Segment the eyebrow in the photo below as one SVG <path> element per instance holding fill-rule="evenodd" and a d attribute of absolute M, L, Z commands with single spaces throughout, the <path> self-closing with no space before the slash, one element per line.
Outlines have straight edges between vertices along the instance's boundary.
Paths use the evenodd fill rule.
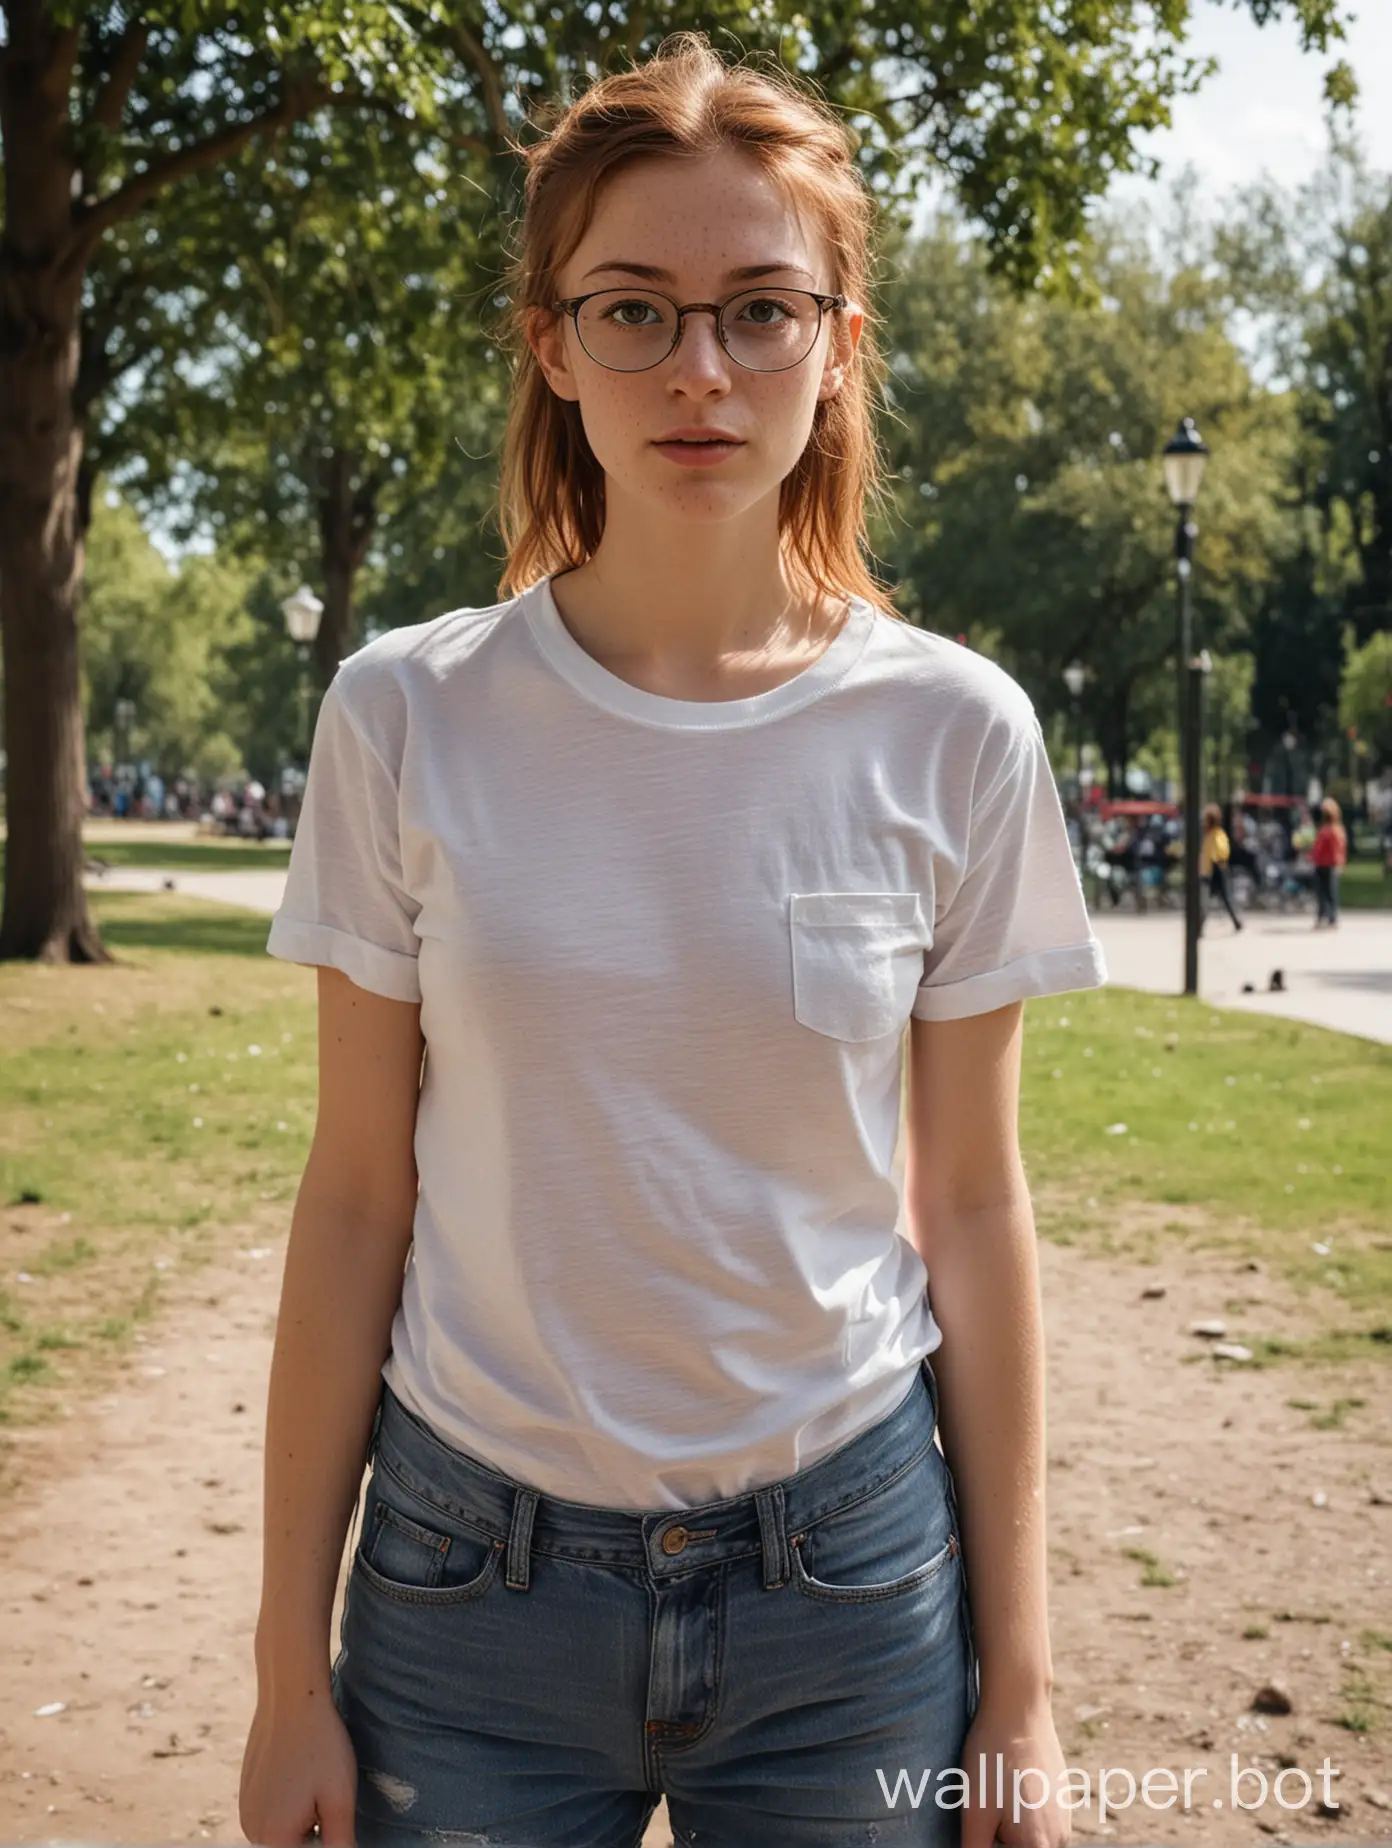
<path fill-rule="evenodd" d="M 620 271 L 654 281 L 674 282 L 675 278 L 670 272 L 653 265 L 620 260 L 602 262 L 585 272 L 582 280 L 604 271 Z M 727 272 L 726 281 L 747 280 L 781 272 L 794 272 L 815 280 L 809 271 L 799 264 L 788 262 L 774 262 L 736 267 Z"/>

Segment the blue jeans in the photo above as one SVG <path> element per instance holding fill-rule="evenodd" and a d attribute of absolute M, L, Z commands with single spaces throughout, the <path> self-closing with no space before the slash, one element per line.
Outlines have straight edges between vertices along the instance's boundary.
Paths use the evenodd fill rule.
<path fill-rule="evenodd" d="M 957 1848 L 961 1781 L 937 1775 L 957 1765 L 980 1693 L 952 1475 L 934 1442 L 938 1388 L 926 1358 L 901 1404 L 879 1423 L 806 1469 L 746 1495 L 676 1512 L 612 1510 L 541 1495 L 447 1446 L 383 1384 L 361 1533 L 346 1592 L 332 1694 L 357 1754 L 357 1848 L 418 1848 L 421 1838 L 512 1848 L 636 1848 L 663 1793 L 679 1848 L 844 1848 L 853 1841 L 918 1848 Z"/>
<path fill-rule="evenodd" d="M 1326 919 L 1331 923 L 1338 923 L 1338 893 L 1339 871 L 1337 867 L 1318 867 L 1314 868 L 1317 903 L 1317 919 Z"/>

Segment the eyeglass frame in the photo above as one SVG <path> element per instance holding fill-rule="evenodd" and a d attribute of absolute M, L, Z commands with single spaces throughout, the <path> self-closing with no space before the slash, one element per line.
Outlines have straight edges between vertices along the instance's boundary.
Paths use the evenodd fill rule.
<path fill-rule="evenodd" d="M 744 295 L 758 295 L 764 292 L 757 288 L 736 291 L 719 303 L 702 302 L 680 305 L 664 292 L 636 285 L 630 290 L 615 288 L 597 290 L 551 303 L 550 310 L 567 314 L 574 324 L 578 342 L 588 358 L 605 369 L 625 374 L 651 370 L 660 365 L 676 351 L 684 332 L 684 317 L 693 312 L 710 312 L 714 315 L 717 336 L 728 357 L 743 369 L 763 373 L 777 373 L 804 364 L 816 345 L 826 316 L 831 311 L 851 306 L 850 299 L 845 295 L 769 285 L 769 292 L 796 293 L 810 297 L 816 303 L 819 313 L 818 326 L 806 352 L 788 365 L 775 368 L 749 367 L 732 352 L 724 336 L 722 318 L 724 309 Z M 666 353 L 648 366 L 617 368 L 597 359 L 586 347 L 578 327 L 578 314 L 584 303 L 600 294 L 651 295 L 670 303 L 677 316 L 676 333 Z"/>

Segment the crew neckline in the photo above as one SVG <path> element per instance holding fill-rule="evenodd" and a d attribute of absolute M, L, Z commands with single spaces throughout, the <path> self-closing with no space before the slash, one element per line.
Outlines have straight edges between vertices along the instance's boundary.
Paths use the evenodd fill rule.
<path fill-rule="evenodd" d="M 876 612 L 870 601 L 852 594 L 848 613 L 832 641 L 813 662 L 774 687 L 757 694 L 729 700 L 694 701 L 671 698 L 638 687 L 611 672 L 585 650 L 567 628 L 552 593 L 553 572 L 523 593 L 523 609 L 532 635 L 550 664 L 583 696 L 612 713 L 655 726 L 700 731 L 725 730 L 757 724 L 801 708 L 831 689 L 852 668 L 868 641 Z"/>

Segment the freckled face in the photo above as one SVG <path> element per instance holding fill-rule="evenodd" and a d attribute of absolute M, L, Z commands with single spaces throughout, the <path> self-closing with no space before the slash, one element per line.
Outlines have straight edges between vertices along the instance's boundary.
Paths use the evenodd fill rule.
<path fill-rule="evenodd" d="M 741 366 L 724 350 L 711 313 L 687 315 L 676 351 L 645 372 L 607 370 L 584 353 L 569 315 L 538 322 L 532 345 L 554 391 L 579 405 L 587 438 L 613 489 L 678 517 L 730 517 L 774 494 L 807 445 L 817 402 L 838 390 L 859 336 L 863 317 L 856 308 L 827 313 L 808 358 L 785 371 L 760 373 Z M 628 287 L 661 291 L 679 304 L 721 301 L 760 282 L 833 294 L 837 284 L 815 227 L 806 227 L 755 162 L 731 149 L 698 159 L 658 158 L 634 164 L 610 181 L 599 197 L 594 218 L 560 274 L 557 299 Z M 698 465 L 691 451 L 663 450 L 657 441 L 675 428 L 715 424 L 741 441 L 717 460 Z M 667 272 L 656 278 L 603 266 L 624 260 Z M 744 266 L 780 264 L 763 278 L 737 278 L 731 273 Z"/>

